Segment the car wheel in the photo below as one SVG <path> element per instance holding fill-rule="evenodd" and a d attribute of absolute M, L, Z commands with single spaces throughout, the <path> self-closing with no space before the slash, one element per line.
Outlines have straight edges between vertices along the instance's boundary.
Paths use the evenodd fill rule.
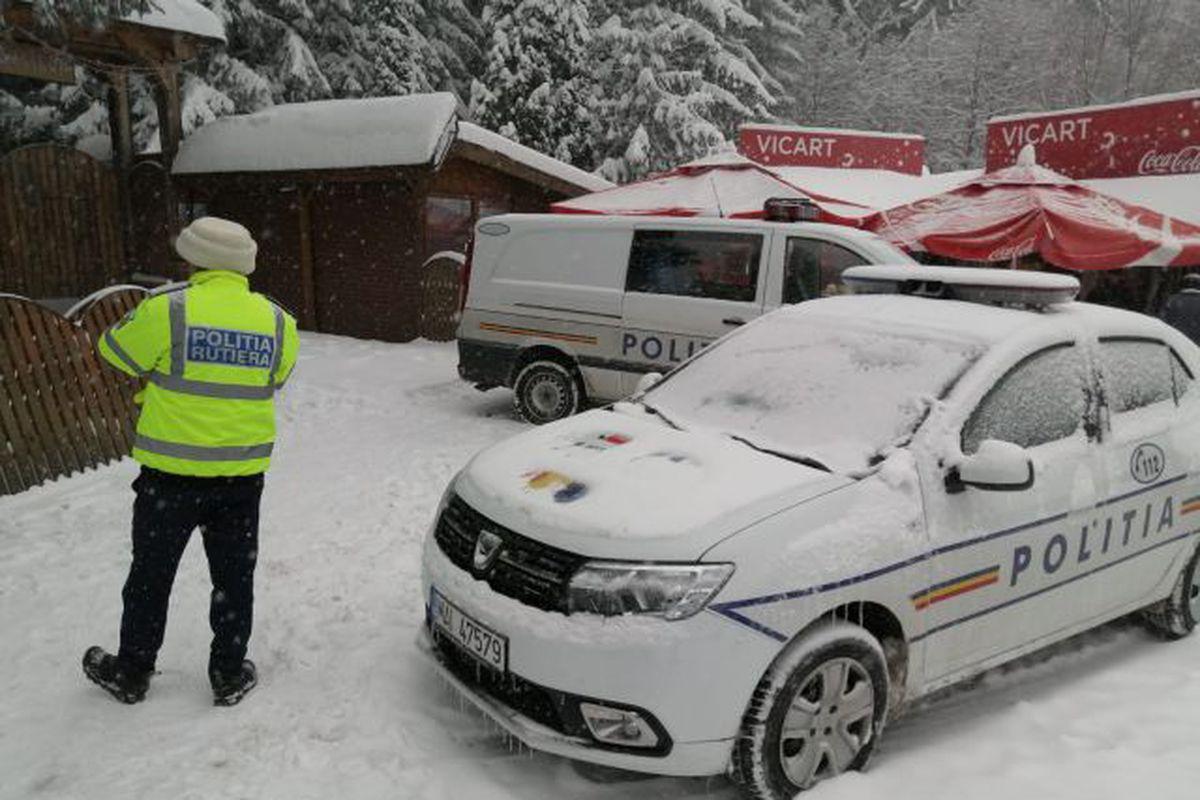
<path fill-rule="evenodd" d="M 792 643 L 759 683 L 746 713 L 732 759 L 732 776 L 742 785 L 747 795 L 758 800 L 785 800 L 827 778 L 863 767 L 871 755 L 886 718 L 889 687 L 885 658 L 879 643 L 861 627 L 840 622 L 824 625 Z"/>
<path fill-rule="evenodd" d="M 514 384 L 514 404 L 517 414 L 526 421 L 536 425 L 552 422 L 575 414 L 583 406 L 584 394 L 580 381 L 570 368 L 555 361 L 542 360 L 533 362 L 521 369 Z"/>
<path fill-rule="evenodd" d="M 1168 640 L 1176 640 L 1187 636 L 1195 629 L 1200 616 L 1200 549 L 1196 550 L 1183 569 L 1170 596 L 1164 600 L 1143 611 L 1142 618 L 1150 629 Z"/>

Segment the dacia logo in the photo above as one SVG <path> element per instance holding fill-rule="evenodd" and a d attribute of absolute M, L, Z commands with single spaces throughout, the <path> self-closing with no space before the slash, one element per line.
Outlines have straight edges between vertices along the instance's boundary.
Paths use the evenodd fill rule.
<path fill-rule="evenodd" d="M 1165 454 L 1161 448 L 1153 444 L 1146 443 L 1140 445 L 1133 451 L 1130 462 L 1130 470 L 1133 478 L 1143 484 L 1149 484 L 1158 479 L 1165 469 Z"/>
<path fill-rule="evenodd" d="M 479 535 L 475 544 L 473 556 L 473 565 L 476 571 L 483 572 L 491 568 L 499 554 L 503 540 L 500 536 L 490 531 L 484 530 Z"/>

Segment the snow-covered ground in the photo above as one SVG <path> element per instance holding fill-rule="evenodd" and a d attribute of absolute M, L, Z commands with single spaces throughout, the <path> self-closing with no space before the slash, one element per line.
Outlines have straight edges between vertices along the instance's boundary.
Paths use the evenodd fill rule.
<path fill-rule="evenodd" d="M 597 782 L 557 758 L 516 752 L 469 713 L 462 712 L 416 654 L 412 643 L 423 611 L 418 585 L 418 547 L 444 484 L 475 450 L 520 430 L 503 391 L 481 395 L 455 378 L 453 346 L 425 344 L 395 346 L 307 335 L 296 377 L 281 402 L 281 443 L 265 497 L 253 656 L 260 666 L 261 686 L 241 707 L 213 709 L 206 680 L 208 580 L 199 543 L 188 548 L 176 587 L 166 642 L 147 702 L 123 707 L 83 680 L 78 661 L 88 644 L 116 645 L 135 465 L 127 462 L 0 501 L 0 800 L 11 798 L 368 800 L 373 798 L 492 799 L 734 798 L 737 794 L 725 780 L 638 779 L 609 773 Z M 813 798 L 1087 798 L 1193 797 L 1200 774 L 1200 637 L 1170 645 L 1158 643 L 1131 625 L 1117 623 L 1009 668 L 992 672 L 970 688 L 946 692 L 890 728 L 870 771 L 818 786 Z"/>

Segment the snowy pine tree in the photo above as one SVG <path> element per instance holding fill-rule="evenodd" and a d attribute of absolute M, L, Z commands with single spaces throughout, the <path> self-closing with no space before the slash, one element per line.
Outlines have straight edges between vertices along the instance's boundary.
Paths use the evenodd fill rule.
<path fill-rule="evenodd" d="M 367 0 L 362 5 L 365 18 L 373 21 L 371 28 L 363 32 L 371 69 L 370 83 L 365 88 L 368 94 L 379 96 L 408 94 L 432 91 L 445 86 L 449 76 L 422 29 L 428 13 L 420 0 Z"/>
<path fill-rule="evenodd" d="M 831 126 L 848 125 L 853 117 L 851 103 L 860 69 L 862 42 L 854 37 L 852 23 L 827 2 L 806 0 L 747 0 L 747 6 L 764 24 L 751 34 L 751 44 L 769 73 L 778 82 L 776 114 L 783 120 L 808 125 Z"/>
<path fill-rule="evenodd" d="M 612 180 L 625 181 L 667 168 L 726 146 L 739 123 L 753 119 L 767 119 L 774 99 L 765 82 L 765 71 L 747 46 L 747 35 L 761 23 L 743 7 L 742 0 L 666 0 L 644 3 L 633 0 L 615 0 L 613 15 L 599 26 L 591 51 L 599 93 L 598 116 L 604 159 L 600 171 Z"/>
<path fill-rule="evenodd" d="M 480 17 L 480 9 L 474 7 L 476 0 L 424 0 L 425 14 L 422 30 L 440 65 L 441 82 L 437 85 L 439 89 L 453 89 L 465 101 L 469 100 L 472 80 L 482 71 L 484 30 Z"/>
<path fill-rule="evenodd" d="M 484 71 L 472 86 L 471 109 L 478 122 L 528 146 L 580 166 L 591 167 L 595 151 L 591 136 L 594 116 L 593 84 L 586 65 L 591 38 L 590 2 L 586 0 L 486 0 L 481 21 L 490 31 Z"/>

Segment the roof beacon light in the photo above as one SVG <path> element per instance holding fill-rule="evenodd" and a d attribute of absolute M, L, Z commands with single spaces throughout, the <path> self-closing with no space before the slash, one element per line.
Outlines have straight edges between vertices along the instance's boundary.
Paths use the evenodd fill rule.
<path fill-rule="evenodd" d="M 897 265 L 893 266 L 864 266 L 847 269 L 842 274 L 842 281 L 856 294 L 897 294 L 989 304 L 1040 308 L 1074 301 L 1081 287 L 1077 278 L 1065 275 L 991 268 Z"/>
<path fill-rule="evenodd" d="M 776 222 L 814 222 L 818 220 L 821 212 L 818 206 L 808 198 L 798 197 L 800 198 L 770 198 L 764 204 L 764 220 Z"/>

